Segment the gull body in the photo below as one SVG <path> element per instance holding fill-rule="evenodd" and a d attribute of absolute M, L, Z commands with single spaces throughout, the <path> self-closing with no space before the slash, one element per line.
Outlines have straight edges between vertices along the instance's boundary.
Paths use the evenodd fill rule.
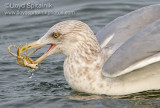
<path fill-rule="evenodd" d="M 36 60 L 37 63 L 39 63 L 47 57 L 57 53 L 61 53 L 65 55 L 64 68 L 64 74 L 67 81 L 72 88 L 78 91 L 96 94 L 118 95 L 122 95 L 129 94 L 149 90 L 155 90 L 160 89 L 160 61 L 160 41 L 160 16 L 156 12 L 160 12 L 160 5 L 154 5 L 152 6 L 146 7 L 135 11 L 126 15 L 116 19 L 107 25 L 95 35 L 88 25 L 80 21 L 74 20 L 70 20 L 61 22 L 56 24 L 52 27 L 49 30 L 43 37 L 36 41 L 27 45 L 23 46 L 20 52 L 34 48 L 39 47 L 46 45 L 51 45 L 49 49 L 46 53 Z M 138 19 L 143 16 L 144 20 Z M 153 14 L 152 16 L 149 14 Z"/>

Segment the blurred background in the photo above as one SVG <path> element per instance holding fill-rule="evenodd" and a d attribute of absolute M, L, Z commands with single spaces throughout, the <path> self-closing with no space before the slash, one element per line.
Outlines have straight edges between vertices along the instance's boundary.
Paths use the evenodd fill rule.
<path fill-rule="evenodd" d="M 63 67 L 64 55 L 57 55 L 51 56 L 42 62 L 39 69 L 34 71 L 31 76 L 31 72 L 27 68 L 21 67 L 16 63 L 16 58 L 11 56 L 6 49 L 10 45 L 16 45 L 29 43 L 38 39 L 46 33 L 50 27 L 59 22 L 67 20 L 80 20 L 88 24 L 95 33 L 103 27 L 108 23 L 118 17 L 145 6 L 156 4 L 160 3 L 160 0 L 78 0 L 80 1 L 72 0 L 26 0 L 1 0 L 0 3 L 0 108 L 105 108 L 156 108 L 160 107 L 160 102 L 158 98 L 160 93 L 158 91 L 153 93 L 148 92 L 144 92 L 140 94 L 135 94 L 128 96 L 117 97 L 115 96 L 106 96 L 94 95 L 76 92 L 70 88 L 65 79 L 63 73 Z M 45 52 L 47 47 L 44 47 L 32 56 L 33 60 L 40 56 Z M 13 52 L 17 51 L 12 47 Z"/>

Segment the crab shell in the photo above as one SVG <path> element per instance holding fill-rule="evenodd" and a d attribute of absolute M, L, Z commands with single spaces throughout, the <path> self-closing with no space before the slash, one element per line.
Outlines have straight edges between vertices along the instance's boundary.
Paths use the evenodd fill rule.
<path fill-rule="evenodd" d="M 21 65 L 19 66 L 27 67 L 31 69 L 37 69 L 38 67 L 38 63 L 37 63 L 33 60 L 27 55 L 26 54 L 24 55 L 20 54 L 19 51 L 20 45 L 19 47 L 15 46 L 14 46 L 17 50 L 17 55 L 11 52 L 10 49 L 12 46 L 11 44 L 8 48 L 8 52 L 13 56 L 17 58 L 17 64 Z M 29 54 L 29 55 L 33 54 L 36 50 L 35 51 Z"/>
<path fill-rule="evenodd" d="M 19 64 L 21 66 L 27 67 L 31 69 L 37 69 L 38 67 L 38 63 L 36 63 L 30 58 L 29 57 L 29 56 L 24 55 L 26 56 L 22 55 L 21 56 L 17 56 L 17 64 Z"/>

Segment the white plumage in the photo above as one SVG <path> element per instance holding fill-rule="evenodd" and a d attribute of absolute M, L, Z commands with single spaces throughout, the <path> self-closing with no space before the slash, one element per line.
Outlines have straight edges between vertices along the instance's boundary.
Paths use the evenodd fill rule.
<path fill-rule="evenodd" d="M 39 40 L 27 45 L 27 49 L 25 45 L 21 50 L 26 49 L 26 50 L 41 46 L 50 44 L 51 46 L 49 50 L 42 56 L 36 62 L 40 62 L 47 57 L 53 54 L 57 53 L 61 53 L 66 56 L 64 64 L 64 73 L 65 77 L 69 84 L 72 88 L 78 91 L 97 94 L 118 95 L 122 95 L 149 90 L 160 89 L 160 61 L 159 63 L 160 54 L 156 51 L 159 50 L 160 52 L 160 14 L 157 13 L 160 11 L 160 5 L 155 5 L 147 7 L 135 11 L 119 18 L 110 23 L 99 32 L 95 36 L 91 29 L 84 23 L 80 21 L 72 20 L 68 21 L 64 21 L 56 24 L 41 38 Z M 61 35 L 57 38 L 53 38 L 52 35 L 54 33 L 58 33 Z"/>

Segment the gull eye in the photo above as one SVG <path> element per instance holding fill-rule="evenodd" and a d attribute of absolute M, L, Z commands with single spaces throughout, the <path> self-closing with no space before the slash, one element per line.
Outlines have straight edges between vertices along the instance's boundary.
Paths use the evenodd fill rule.
<path fill-rule="evenodd" d="M 57 38 L 61 35 L 58 33 L 53 33 L 52 36 L 55 38 Z"/>

